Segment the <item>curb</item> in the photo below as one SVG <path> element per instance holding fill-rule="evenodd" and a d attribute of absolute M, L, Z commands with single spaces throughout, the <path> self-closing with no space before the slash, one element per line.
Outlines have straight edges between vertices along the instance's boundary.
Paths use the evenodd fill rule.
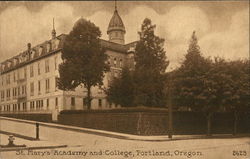
<path fill-rule="evenodd" d="M 0 148 L 0 152 L 12 151 L 23 150 L 27 150 L 42 149 L 49 149 L 60 148 L 64 148 L 68 146 L 66 145 L 61 145 L 57 146 L 40 146 L 34 147 L 36 146 L 32 147 L 18 147 L 4 148 Z"/>

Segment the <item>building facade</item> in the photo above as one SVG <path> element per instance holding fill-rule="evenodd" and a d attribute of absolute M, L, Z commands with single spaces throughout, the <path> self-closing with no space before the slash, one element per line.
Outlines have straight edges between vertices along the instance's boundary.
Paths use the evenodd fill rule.
<path fill-rule="evenodd" d="M 79 86 L 73 91 L 63 91 L 58 89 L 56 82 L 59 75 L 58 67 L 61 62 L 62 64 L 61 54 L 62 48 L 65 38 L 68 35 L 62 34 L 56 37 L 56 32 L 53 26 L 51 39 L 32 47 L 30 43 L 27 44 L 27 50 L 5 61 L 0 64 L 0 113 L 20 113 L 24 112 L 37 113 L 51 113 L 55 111 L 59 112 L 63 110 L 79 110 L 87 108 L 85 98 L 87 95 L 87 90 L 84 88 Z M 134 68 L 134 59 L 133 54 L 136 42 L 125 44 L 124 38 L 126 31 L 121 18 L 118 13 L 116 8 L 111 19 L 106 33 L 109 35 L 109 40 L 105 40 L 101 39 L 101 44 L 106 50 L 105 54 L 108 54 L 108 63 L 110 66 L 110 72 L 106 73 L 103 82 L 104 84 L 102 88 L 96 87 L 91 88 L 93 99 L 91 105 L 91 109 L 107 109 L 119 107 L 107 101 L 103 88 L 107 88 L 113 78 L 119 76 L 123 67 L 126 66 L 130 68 Z M 80 22 L 84 19 L 80 18 L 76 23 Z"/>

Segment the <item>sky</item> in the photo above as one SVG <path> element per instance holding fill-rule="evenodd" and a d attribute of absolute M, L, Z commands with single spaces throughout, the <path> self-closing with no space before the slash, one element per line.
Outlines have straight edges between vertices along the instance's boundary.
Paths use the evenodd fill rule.
<path fill-rule="evenodd" d="M 194 29 L 198 38 L 198 43 L 201 49 L 202 54 L 206 57 L 221 57 L 230 60 L 249 59 L 249 1 L 230 1 L 117 1 L 118 11 L 122 19 L 126 29 L 125 41 L 127 43 L 138 40 L 138 32 L 142 23 L 145 18 L 150 18 L 156 26 L 156 35 L 165 39 L 165 46 L 166 55 L 170 63 L 169 70 L 178 67 L 183 60 L 188 48 L 190 38 Z M 28 1 L 14 2 L 0 1 L 0 62 L 12 57 L 27 49 L 27 43 L 31 43 L 34 46 L 51 38 L 52 23 L 52 19 L 55 18 L 55 28 L 58 35 L 63 34 L 68 34 L 72 28 L 74 24 L 81 16 L 93 22 L 99 27 L 102 32 L 102 39 L 108 39 L 107 32 L 107 28 L 114 11 L 114 1 L 42 1 L 44 2 Z"/>

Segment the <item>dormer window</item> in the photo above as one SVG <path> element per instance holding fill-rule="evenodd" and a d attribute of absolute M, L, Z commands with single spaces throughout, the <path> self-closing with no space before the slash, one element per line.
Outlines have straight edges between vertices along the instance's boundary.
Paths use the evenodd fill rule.
<path fill-rule="evenodd" d="M 39 57 L 42 53 L 43 47 L 41 45 L 38 50 L 39 53 Z"/>
<path fill-rule="evenodd" d="M 31 59 L 32 59 L 34 55 L 33 51 L 30 51 L 30 56 L 29 54 L 30 58 Z"/>
<path fill-rule="evenodd" d="M 54 39 L 52 42 L 52 50 L 56 50 L 58 47 L 60 41 L 58 39 Z"/>
<path fill-rule="evenodd" d="M 49 53 L 51 49 L 51 43 L 49 43 L 51 42 L 47 43 L 47 53 Z"/>

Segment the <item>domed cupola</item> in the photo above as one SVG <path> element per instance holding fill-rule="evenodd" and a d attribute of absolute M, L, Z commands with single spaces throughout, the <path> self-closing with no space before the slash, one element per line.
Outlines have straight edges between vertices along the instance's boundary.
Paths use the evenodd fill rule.
<path fill-rule="evenodd" d="M 115 6 L 115 10 L 113 15 L 109 23 L 109 24 L 108 28 L 107 33 L 109 36 L 109 41 L 121 44 L 124 44 L 125 43 L 124 36 L 126 32 L 125 29 L 125 27 L 121 18 L 119 15 L 117 10 Z"/>

